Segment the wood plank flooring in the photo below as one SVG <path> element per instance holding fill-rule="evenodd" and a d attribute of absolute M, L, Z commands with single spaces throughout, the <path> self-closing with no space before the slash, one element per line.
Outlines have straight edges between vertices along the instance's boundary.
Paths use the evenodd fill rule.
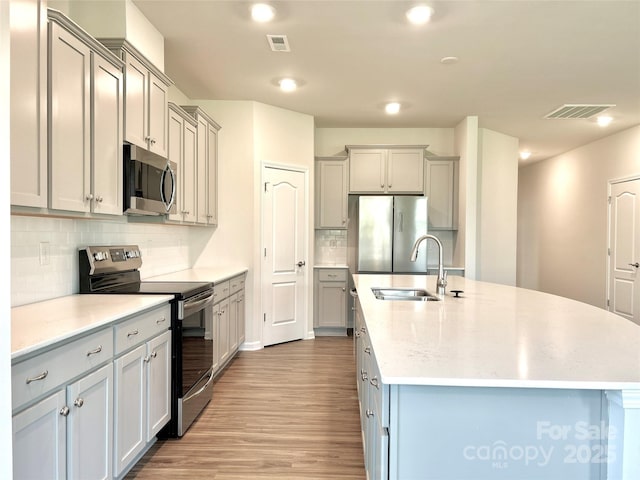
<path fill-rule="evenodd" d="M 213 400 L 180 440 L 159 440 L 128 475 L 126 479 L 228 479 L 232 480 L 251 479 L 365 479 L 353 356 L 353 339 L 349 337 L 320 337 L 313 340 L 298 341 L 269 347 L 257 352 L 241 352 L 215 384 Z"/>

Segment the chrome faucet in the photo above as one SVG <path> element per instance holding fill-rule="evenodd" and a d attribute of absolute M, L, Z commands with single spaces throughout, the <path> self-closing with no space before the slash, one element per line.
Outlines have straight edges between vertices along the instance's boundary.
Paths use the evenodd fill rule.
<path fill-rule="evenodd" d="M 441 241 L 436 236 L 429 234 L 425 234 L 417 239 L 415 242 L 411 252 L 410 261 L 415 262 L 417 259 L 419 246 L 424 240 L 431 239 L 435 241 L 438 247 L 438 266 L 437 289 L 437 293 L 444 296 L 447 283 L 446 275 L 443 266 L 443 249 Z"/>

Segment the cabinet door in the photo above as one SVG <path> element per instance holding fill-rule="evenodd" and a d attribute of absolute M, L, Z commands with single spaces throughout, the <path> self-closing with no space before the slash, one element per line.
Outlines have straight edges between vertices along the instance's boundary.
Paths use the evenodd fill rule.
<path fill-rule="evenodd" d="M 114 476 L 118 476 L 123 470 L 144 448 L 146 441 L 145 418 L 146 411 L 145 407 L 146 373 L 145 367 L 146 345 L 141 345 L 131 352 L 116 359 L 114 363 L 115 371 L 115 402 L 114 457 Z"/>
<path fill-rule="evenodd" d="M 419 149 L 391 149 L 388 151 L 387 176 L 387 191 L 391 193 L 411 193 L 422 194 L 424 190 L 424 157 L 423 150 Z"/>
<path fill-rule="evenodd" d="M 171 417 L 171 332 L 167 331 L 148 342 L 147 357 L 148 355 L 148 370 L 147 381 L 148 385 L 147 396 L 148 409 L 147 412 L 147 433 L 146 438 L 147 442 L 152 440 L 162 427 L 168 423 Z"/>
<path fill-rule="evenodd" d="M 183 203 L 184 182 L 183 173 L 183 155 L 184 141 L 183 137 L 184 125 L 184 121 L 180 115 L 170 109 L 169 114 L 169 140 L 168 159 L 176 164 L 176 169 L 175 173 L 177 178 L 176 193 L 176 199 L 175 204 L 177 209 L 175 214 L 170 214 L 169 217 L 171 220 L 182 221 L 185 209 Z"/>
<path fill-rule="evenodd" d="M 15 479 L 40 479 L 63 480 L 67 478 L 66 471 L 66 419 L 61 412 L 65 405 L 65 390 L 60 390 L 24 411 L 13 416 L 13 474 Z"/>
<path fill-rule="evenodd" d="M 124 139 L 128 142 L 144 148 L 148 148 L 148 121 L 146 109 L 148 94 L 148 69 L 130 54 L 125 54 L 125 106 Z"/>
<path fill-rule="evenodd" d="M 67 404 L 70 410 L 67 429 L 68 441 L 68 478 L 89 479 L 112 479 L 113 405 L 113 364 L 108 364 L 67 387 Z"/>
<path fill-rule="evenodd" d="M 229 320 L 230 312 L 229 314 L 230 304 L 229 299 L 225 299 L 220 304 L 220 311 L 218 312 L 219 322 L 219 334 L 218 341 L 219 359 L 220 367 L 222 367 L 227 360 L 230 354 L 229 327 Z"/>
<path fill-rule="evenodd" d="M 182 186 L 183 212 L 183 221 L 188 222 L 196 222 L 196 160 L 197 138 L 196 127 L 187 122 L 184 122 L 183 141 L 184 145 L 183 150 Z"/>
<path fill-rule="evenodd" d="M 317 327 L 346 327 L 346 283 L 342 282 L 319 282 L 318 287 L 319 302 L 318 307 L 318 318 Z"/>
<path fill-rule="evenodd" d="M 208 125 L 208 137 L 207 144 L 208 148 L 207 179 L 207 223 L 210 225 L 218 225 L 218 172 L 217 143 L 217 131 L 212 125 Z"/>
<path fill-rule="evenodd" d="M 207 207 L 207 165 L 209 160 L 208 155 L 208 122 L 198 117 L 197 133 L 196 176 L 196 194 L 197 196 L 196 201 L 197 223 L 206 225 L 208 212 Z"/>
<path fill-rule="evenodd" d="M 220 344 L 219 340 L 220 308 L 220 304 L 213 305 L 213 312 L 212 329 L 211 333 L 213 341 L 213 349 L 212 370 L 214 375 L 218 370 L 220 366 Z"/>
<path fill-rule="evenodd" d="M 352 149 L 349 155 L 350 168 L 349 181 L 350 185 L 349 190 L 350 193 L 379 193 L 385 191 L 386 183 L 386 163 L 387 151 L 382 149 Z"/>
<path fill-rule="evenodd" d="M 93 121 L 92 170 L 93 188 L 92 186 L 94 212 L 121 215 L 123 211 L 122 200 L 123 167 L 122 162 L 122 74 L 120 70 L 99 56 L 94 54 L 93 59 L 92 77 L 93 85 Z"/>
<path fill-rule="evenodd" d="M 91 54 L 88 47 L 55 23 L 50 23 L 50 133 L 50 150 L 51 208 L 72 211 L 89 212 L 91 207 L 90 184 L 90 90 Z"/>
<path fill-rule="evenodd" d="M 168 87 L 153 74 L 149 72 L 149 97 L 148 101 L 149 149 L 154 152 L 162 156 L 166 157 L 168 152 L 168 133 L 167 129 L 168 123 Z"/>
<path fill-rule="evenodd" d="M 348 197 L 347 176 L 347 161 L 327 161 L 323 160 L 317 162 L 316 177 L 317 204 L 316 217 L 316 228 L 328 228 L 335 229 L 346 228 L 347 216 L 347 201 Z"/>
<path fill-rule="evenodd" d="M 234 352 L 237 348 L 238 344 L 238 339 L 237 335 L 238 329 L 238 296 L 239 295 L 235 294 L 230 297 L 229 304 L 229 349 L 230 353 Z"/>
<path fill-rule="evenodd" d="M 238 295 L 238 348 L 244 343 L 246 336 L 245 313 L 245 296 L 243 289 Z"/>
<path fill-rule="evenodd" d="M 47 185 L 48 179 L 47 156 L 47 14 L 46 3 L 38 0 L 11 0 L 9 7 L 10 21 L 10 140 L 11 162 L 11 204 L 16 205 L 38 207 L 47 207 Z"/>
<path fill-rule="evenodd" d="M 454 221 L 454 195 L 455 169 L 456 165 L 455 161 L 427 160 L 427 183 L 426 194 L 428 197 L 428 225 L 430 229 L 450 229 L 455 228 Z"/>

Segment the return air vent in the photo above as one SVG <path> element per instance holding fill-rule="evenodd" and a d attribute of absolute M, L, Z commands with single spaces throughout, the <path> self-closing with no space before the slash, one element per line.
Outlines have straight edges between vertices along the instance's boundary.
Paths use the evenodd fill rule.
<path fill-rule="evenodd" d="M 603 104 L 596 105 L 592 104 L 565 104 L 545 116 L 544 118 L 551 119 L 580 119 L 589 118 L 600 113 L 609 108 L 616 106 L 612 104 L 601 105 Z"/>
<path fill-rule="evenodd" d="M 290 52 L 290 47 L 286 35 L 267 35 L 267 38 L 272 51 L 281 52 Z"/>

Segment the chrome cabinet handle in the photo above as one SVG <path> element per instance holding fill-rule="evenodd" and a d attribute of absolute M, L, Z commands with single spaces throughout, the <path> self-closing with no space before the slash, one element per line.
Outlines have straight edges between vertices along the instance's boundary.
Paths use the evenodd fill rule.
<path fill-rule="evenodd" d="M 150 362 L 150 358 L 147 354 L 147 356 L 143 357 L 143 362 L 146 363 Z"/>
<path fill-rule="evenodd" d="M 344 286 L 342 289 L 342 292 L 346 292 L 346 288 Z"/>
<path fill-rule="evenodd" d="M 60 414 L 61 415 L 65 417 L 68 416 L 70 411 L 68 407 L 66 406 L 65 406 L 61 408 L 59 412 Z"/>
<path fill-rule="evenodd" d="M 97 196 L 96 198 L 96 202 L 101 203 L 103 202 L 103 197 L 101 196 Z"/>
<path fill-rule="evenodd" d="M 366 409 L 365 413 L 368 419 L 369 418 L 370 418 L 374 416 L 374 411 L 369 409 Z"/>
<path fill-rule="evenodd" d="M 80 408 L 84 405 L 84 401 L 83 399 L 79 397 L 74 401 L 74 405 L 79 408 Z"/>
<path fill-rule="evenodd" d="M 361 370 L 361 378 L 364 382 L 365 381 L 368 379 L 368 375 L 366 371 L 362 369 Z"/>
<path fill-rule="evenodd" d="M 150 356 L 152 357 L 150 358 L 156 358 L 157 356 L 157 352 L 155 351 L 153 351 Z"/>
<path fill-rule="evenodd" d="M 152 138 L 150 138 L 150 142 L 152 146 L 153 145 L 156 143 L 156 139 Z"/>
<path fill-rule="evenodd" d="M 127 334 L 127 338 L 131 336 L 134 336 L 138 334 L 140 332 L 137 330 L 133 330 L 135 331 L 132 331 Z"/>
<path fill-rule="evenodd" d="M 378 378 L 374 376 L 370 381 L 370 384 L 378 389 L 379 389 L 379 385 Z"/>
<path fill-rule="evenodd" d="M 361 337 L 361 332 L 357 331 L 356 330 L 355 335 L 358 339 L 359 338 Z"/>
<path fill-rule="evenodd" d="M 629 263 L 628 265 L 632 266 L 636 268 L 640 268 L 640 263 L 638 262 L 634 262 L 636 263 Z"/>
<path fill-rule="evenodd" d="M 369 346 L 367 346 L 366 348 L 365 346 L 364 352 L 370 355 L 371 351 L 371 350 Z"/>
<path fill-rule="evenodd" d="M 86 200 L 90 200 L 89 201 L 93 199 L 95 197 L 91 194 L 87 194 L 86 196 Z"/>
<path fill-rule="evenodd" d="M 102 345 L 99 345 L 97 348 L 88 352 L 87 352 L 86 356 L 88 357 L 92 355 L 100 353 L 102 350 Z"/>
<path fill-rule="evenodd" d="M 163 317 L 160 319 L 156 320 L 157 325 L 158 324 L 162 323 L 166 321 L 166 319 L 167 318 Z"/>
<path fill-rule="evenodd" d="M 300 261 L 295 264 L 299 267 L 302 267 L 306 265 L 306 262 L 304 261 Z"/>
<path fill-rule="evenodd" d="M 45 370 L 45 371 L 38 375 L 34 377 L 26 379 L 26 383 L 27 385 L 33 382 L 45 379 L 46 378 L 48 374 L 48 370 Z"/>

